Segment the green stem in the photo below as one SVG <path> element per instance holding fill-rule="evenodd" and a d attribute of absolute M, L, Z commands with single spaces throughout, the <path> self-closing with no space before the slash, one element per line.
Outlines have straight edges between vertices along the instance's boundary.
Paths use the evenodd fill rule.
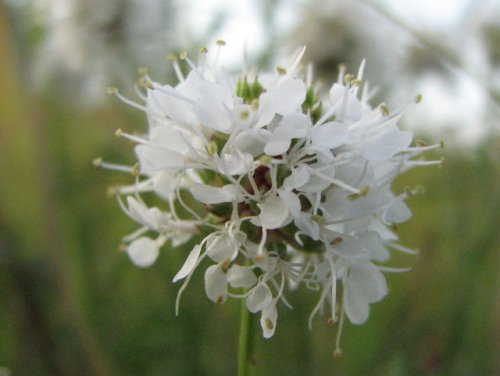
<path fill-rule="evenodd" d="M 251 343 L 252 325 L 253 321 L 251 315 L 246 306 L 246 300 L 242 298 L 241 303 L 240 328 L 239 346 L 238 363 L 238 376 L 250 376 L 249 360 L 251 351 Z"/>

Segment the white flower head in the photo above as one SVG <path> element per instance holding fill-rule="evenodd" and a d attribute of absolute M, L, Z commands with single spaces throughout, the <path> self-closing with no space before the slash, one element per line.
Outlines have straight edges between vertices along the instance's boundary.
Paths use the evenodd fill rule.
<path fill-rule="evenodd" d="M 406 201 L 415 192 L 410 189 L 397 194 L 391 191 L 391 182 L 402 172 L 412 167 L 440 163 L 415 159 L 421 152 L 441 146 L 412 145 L 412 134 L 399 128 L 397 124 L 405 108 L 390 113 L 385 105 L 373 108 L 368 104 L 366 92 L 361 93 L 363 63 L 357 76 L 347 75 L 324 94 L 314 85 L 310 71 L 304 79 L 299 66 L 304 48 L 286 65 L 273 72 L 256 75 L 249 71 L 233 77 L 218 62 L 219 50 L 212 65 L 203 49 L 196 65 L 185 55 L 173 62 L 179 83 L 175 85 L 159 84 L 144 74 L 139 94 L 146 104 L 137 104 L 111 89 L 120 99 L 146 112 L 149 126 L 145 135 L 137 136 L 119 131 L 118 135 L 136 142 L 137 165 L 132 167 L 96 162 L 104 167 L 129 172 L 135 176 L 135 184 L 118 189 L 119 203 L 128 216 L 141 227 L 123 240 L 129 244 L 127 252 L 133 263 L 145 268 L 155 262 L 164 243 L 169 242 L 174 247 L 191 239 L 196 243 L 173 280 L 183 282 L 176 302 L 198 268 L 205 268 L 205 290 L 209 299 L 221 305 L 229 298 L 244 299 L 249 312 L 260 313 L 264 338 L 272 337 L 277 326 L 278 308 L 290 305 L 285 297 L 290 289 L 306 288 L 318 295 L 318 304 L 311 309 L 311 320 L 319 312 L 327 313 L 331 321 L 343 323 L 344 315 L 355 325 L 368 320 L 370 305 L 381 300 L 388 292 L 383 272 L 396 270 L 380 264 L 389 259 L 392 250 L 411 251 L 398 243 L 392 227 L 412 217 Z M 143 195 L 158 195 L 166 205 L 160 207 L 148 207 L 142 199 Z M 187 76 L 182 76 L 180 63 L 191 67 Z M 144 235 L 148 232 L 156 234 L 156 240 Z"/>

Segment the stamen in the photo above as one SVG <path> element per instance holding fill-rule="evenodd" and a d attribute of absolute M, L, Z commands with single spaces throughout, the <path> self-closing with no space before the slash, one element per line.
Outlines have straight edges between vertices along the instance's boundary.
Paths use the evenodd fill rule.
<path fill-rule="evenodd" d="M 114 94 L 116 96 L 123 102 L 129 105 L 130 106 L 140 110 L 146 113 L 147 113 L 147 109 L 145 106 L 135 102 L 122 95 L 117 91 L 119 90 L 114 91 L 115 88 L 111 88 L 111 90 L 108 89 L 108 93 Z"/>
<path fill-rule="evenodd" d="M 337 320 L 335 309 L 336 307 L 337 283 L 336 282 L 337 277 L 336 276 L 336 270 L 335 265 L 330 257 L 328 260 L 330 265 L 331 271 L 331 284 L 332 282 L 331 289 L 332 289 L 331 294 L 331 308 L 332 314 L 331 318 L 333 322 L 336 322 Z"/>
<path fill-rule="evenodd" d="M 338 69 L 338 75 L 337 82 L 338 84 L 342 84 L 342 80 L 345 75 L 345 74 L 347 67 L 345 64 L 339 64 Z"/>
<path fill-rule="evenodd" d="M 352 192 L 356 194 L 361 194 L 361 190 L 357 189 L 358 188 L 353 187 L 342 181 L 328 176 L 321 173 L 317 171 L 312 168 L 308 168 L 308 169 L 311 173 L 344 189 L 348 191 Z"/>
<path fill-rule="evenodd" d="M 121 138 L 119 137 L 123 137 L 129 140 L 140 144 L 147 145 L 151 145 L 151 142 L 142 138 L 126 133 L 121 130 L 121 128 L 118 128 L 115 132 L 115 136 Z"/>
<path fill-rule="evenodd" d="M 220 55 L 221 47 L 226 45 L 226 42 L 223 40 L 218 40 L 216 41 L 217 49 L 216 47 L 216 52 L 214 60 L 214 65 L 217 66 L 218 66 L 218 63 Z"/>
<path fill-rule="evenodd" d="M 342 296 L 340 311 L 340 320 L 338 329 L 336 337 L 335 350 L 333 354 L 334 359 L 339 359 L 342 355 L 342 351 L 340 347 L 340 342 L 342 334 L 344 323 L 345 312 L 344 308 L 345 304 L 345 285 L 344 283 L 344 288 Z"/>

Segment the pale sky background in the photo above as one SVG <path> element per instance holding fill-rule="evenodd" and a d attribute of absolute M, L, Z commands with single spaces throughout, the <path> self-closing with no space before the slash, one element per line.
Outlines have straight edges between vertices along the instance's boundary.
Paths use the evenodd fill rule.
<path fill-rule="evenodd" d="M 459 143 L 473 144 L 486 134 L 494 125 L 484 123 L 479 115 L 487 110 L 487 96 L 478 82 L 465 74 L 456 74 L 454 88 L 450 89 L 450 84 L 437 75 L 426 75 L 414 86 L 415 93 L 421 93 L 425 96 L 422 104 L 411 111 L 411 116 L 407 120 L 407 126 L 413 129 L 424 129 L 436 133 L 447 133 L 448 137 L 456 138 Z M 209 26 L 217 12 L 226 12 L 228 20 L 217 37 L 226 40 L 228 47 L 224 53 L 224 63 L 229 66 L 240 66 L 242 58 L 242 41 L 245 41 L 249 56 L 263 48 L 266 40 L 265 29 L 259 9 L 259 1 L 206 0 L 202 2 L 194 0 L 184 0 L 179 6 L 181 20 L 179 28 L 188 27 L 191 34 L 201 36 Z M 437 34 L 442 33 L 445 42 L 467 32 L 464 28 L 469 12 L 470 0 L 386 0 L 381 2 L 395 15 L 419 30 L 431 30 Z M 297 10 L 307 2 L 299 0 L 281 1 L 277 26 L 280 32 L 293 29 L 299 20 L 300 15 Z M 483 11 L 487 13 L 489 8 L 498 8 L 500 1 L 481 0 Z M 469 54 L 469 60 L 479 59 L 472 50 Z M 453 129 L 445 129 L 451 122 L 455 124 Z M 180 29 L 179 36 L 184 34 Z"/>

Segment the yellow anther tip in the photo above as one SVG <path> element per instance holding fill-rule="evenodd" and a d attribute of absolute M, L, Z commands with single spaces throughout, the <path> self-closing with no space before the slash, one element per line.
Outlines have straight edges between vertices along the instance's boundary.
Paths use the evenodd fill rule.
<path fill-rule="evenodd" d="M 113 87 L 108 87 L 107 90 L 108 95 L 113 95 L 118 93 L 118 88 L 111 86 Z"/>
<path fill-rule="evenodd" d="M 169 61 L 176 61 L 178 60 L 178 56 L 176 54 L 170 53 L 166 56 L 166 59 Z"/>
<path fill-rule="evenodd" d="M 279 75 L 285 75 L 287 72 L 285 68 L 278 66 L 277 65 L 276 70 Z"/>
<path fill-rule="evenodd" d="M 355 78 L 356 77 L 352 74 L 346 74 L 344 77 L 344 82 L 347 84 L 351 83 Z"/>
<path fill-rule="evenodd" d="M 92 163 L 93 163 L 93 165 L 97 167 L 101 166 L 103 161 L 101 157 L 94 159 Z"/>
<path fill-rule="evenodd" d="M 216 41 L 216 44 L 220 46 L 225 46 L 226 44 L 227 43 L 223 40 L 220 39 Z"/>
<path fill-rule="evenodd" d="M 141 172 L 140 164 L 138 163 L 136 163 L 132 168 L 131 174 L 136 177 L 140 176 Z"/>
<path fill-rule="evenodd" d="M 384 116 L 388 116 L 390 113 L 390 111 L 388 107 L 385 103 L 383 103 L 379 105 L 379 107 L 383 115 Z"/>
<path fill-rule="evenodd" d="M 342 356 L 342 350 L 339 348 L 335 350 L 333 354 L 333 358 L 336 360 L 340 359 Z"/>
<path fill-rule="evenodd" d="M 115 136 L 117 137 L 121 137 L 123 134 L 123 132 L 121 128 L 118 128 L 115 132 Z"/>

